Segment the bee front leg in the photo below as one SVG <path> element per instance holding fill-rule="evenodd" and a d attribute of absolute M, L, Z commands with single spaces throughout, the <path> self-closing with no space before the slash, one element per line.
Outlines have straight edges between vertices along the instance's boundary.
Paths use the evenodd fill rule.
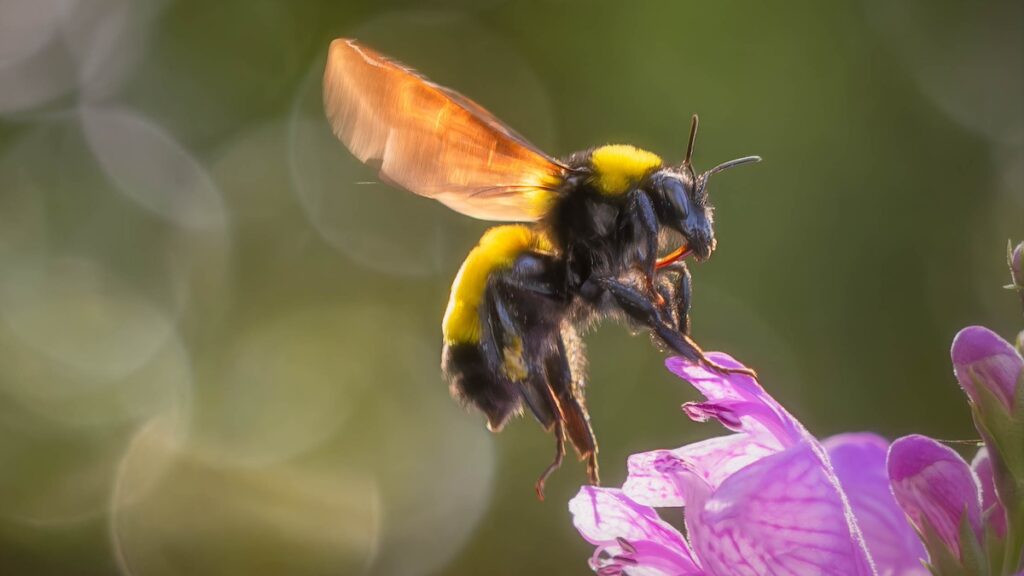
<path fill-rule="evenodd" d="M 622 311 L 635 321 L 650 328 L 665 345 L 689 360 L 703 364 L 716 371 L 725 374 L 736 373 L 758 378 L 755 371 L 748 369 L 739 369 L 722 366 L 707 357 L 704 352 L 688 335 L 681 332 L 670 322 L 666 322 L 661 308 L 657 305 L 641 291 L 615 278 L 604 277 L 596 279 L 597 283 L 611 295 Z"/>
<path fill-rule="evenodd" d="M 632 192 L 627 205 L 627 212 L 638 250 L 639 267 L 646 281 L 646 287 L 652 296 L 657 300 L 659 305 L 663 305 L 662 296 L 655 288 L 659 226 L 654 206 L 649 196 L 640 190 Z"/>
<path fill-rule="evenodd" d="M 691 276 L 685 262 L 677 261 L 662 268 L 658 274 L 658 288 L 664 300 L 671 304 L 678 330 L 685 334 L 690 334 L 690 323 L 689 312 L 691 304 L 692 292 Z"/>

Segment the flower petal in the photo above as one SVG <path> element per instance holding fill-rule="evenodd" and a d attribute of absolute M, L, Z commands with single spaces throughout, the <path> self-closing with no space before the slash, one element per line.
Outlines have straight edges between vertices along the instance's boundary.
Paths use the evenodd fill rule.
<path fill-rule="evenodd" d="M 1008 255 L 1008 263 L 1011 274 L 1011 279 L 1014 285 L 1018 287 L 1024 288 L 1024 261 L 1024 242 L 1020 242 Z"/>
<path fill-rule="evenodd" d="M 890 446 L 887 465 L 891 484 L 896 499 L 919 532 L 926 534 L 931 531 L 937 534 L 946 548 L 959 558 L 959 527 L 965 512 L 971 525 L 980 538 L 980 522 L 981 496 L 978 481 L 968 464 L 952 449 L 924 436 L 912 435 L 897 440 Z"/>
<path fill-rule="evenodd" d="M 781 449 L 773 442 L 765 443 L 745 433 L 739 433 L 710 439 L 672 450 L 660 450 L 631 455 L 628 460 L 629 475 L 622 489 L 634 502 L 657 507 L 680 507 L 685 505 L 685 498 L 679 489 L 680 485 L 671 468 L 662 465 L 666 459 L 675 459 L 683 461 L 713 489 L 738 470 Z"/>
<path fill-rule="evenodd" d="M 846 495 L 879 575 L 890 576 L 928 575 L 928 571 L 921 563 L 927 556 L 926 551 L 891 492 L 886 467 L 888 442 L 880 436 L 868 433 L 852 433 L 830 437 L 823 442 L 835 472 Z"/>
<path fill-rule="evenodd" d="M 573 516 L 574 524 L 583 537 L 598 548 L 591 563 L 593 568 L 614 571 L 612 566 L 619 565 L 632 574 L 671 575 L 703 574 L 692 558 L 690 549 L 682 535 L 673 527 L 659 518 L 653 509 L 633 502 L 619 490 L 584 486 L 569 503 L 569 510 Z"/>
<path fill-rule="evenodd" d="M 956 375 L 961 386 L 974 402 L 978 403 L 978 393 L 974 386 L 979 385 L 984 386 L 998 398 L 1008 410 L 1013 406 L 1016 387 L 1024 366 L 1024 358 L 1011 344 L 989 329 L 981 326 L 971 326 L 961 330 L 955 337 L 952 346 L 951 355 Z"/>
<path fill-rule="evenodd" d="M 869 558 L 835 478 L 825 464 L 816 447 L 810 443 L 801 443 L 786 450 L 763 458 L 728 477 L 713 494 L 705 494 L 704 501 L 690 500 L 686 515 L 687 530 L 696 556 L 710 574 L 734 576 L 772 574 L 803 575 L 860 575 L 873 573 Z"/>
<path fill-rule="evenodd" d="M 698 362 L 693 362 L 680 357 L 672 357 L 665 362 L 668 369 L 689 382 L 707 398 L 706 402 L 685 404 L 684 409 L 690 418 L 699 421 L 715 419 L 731 430 L 745 432 L 757 438 L 762 442 L 769 442 L 772 438 L 781 448 L 791 446 L 810 437 L 805 429 L 751 377 L 738 373 L 721 374 Z M 722 366 L 736 368 L 744 367 L 729 355 L 719 352 L 709 352 L 706 357 Z"/>
<path fill-rule="evenodd" d="M 995 488 L 994 473 L 991 460 L 987 449 L 983 447 L 976 454 L 971 464 L 972 469 L 978 478 L 981 489 L 983 517 L 988 525 L 992 528 L 997 536 L 1001 538 L 1005 536 L 1007 527 L 1006 512 L 1002 504 L 998 499 Z"/>

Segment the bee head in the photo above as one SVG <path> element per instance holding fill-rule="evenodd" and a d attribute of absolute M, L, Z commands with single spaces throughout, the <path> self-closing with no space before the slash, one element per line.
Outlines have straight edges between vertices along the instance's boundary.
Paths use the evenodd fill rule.
<path fill-rule="evenodd" d="M 715 248 L 713 225 L 713 208 L 709 201 L 707 185 L 711 175 L 739 165 L 760 161 L 760 157 L 751 156 L 728 161 L 698 175 L 692 169 L 691 158 L 699 117 L 693 115 L 686 155 L 680 166 L 668 166 L 653 173 L 649 179 L 649 188 L 661 226 L 666 226 L 682 235 L 698 261 L 709 257 Z"/>

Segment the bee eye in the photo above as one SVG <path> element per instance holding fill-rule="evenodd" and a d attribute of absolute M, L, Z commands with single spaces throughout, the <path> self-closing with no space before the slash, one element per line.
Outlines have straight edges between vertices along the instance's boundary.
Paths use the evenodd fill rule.
<path fill-rule="evenodd" d="M 676 217 L 683 219 L 687 218 L 689 210 L 690 201 L 687 190 L 681 181 L 674 179 L 666 179 L 664 188 L 664 192 L 668 202 L 672 207 Z"/>

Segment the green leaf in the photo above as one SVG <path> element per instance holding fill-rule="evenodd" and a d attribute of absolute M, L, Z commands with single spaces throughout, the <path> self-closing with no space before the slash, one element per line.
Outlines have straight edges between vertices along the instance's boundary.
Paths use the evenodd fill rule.
<path fill-rule="evenodd" d="M 974 385 L 975 395 L 972 410 L 976 426 L 985 440 L 991 454 L 999 457 L 1014 479 L 1015 485 L 1024 482 L 1024 372 L 1019 379 L 1016 386 L 1014 406 L 1009 410 L 987 385 L 978 385 L 984 380 L 976 376 L 976 372 L 973 368 L 968 371 Z"/>
<path fill-rule="evenodd" d="M 1016 511 L 1008 514 L 1008 524 L 1002 564 L 1004 574 L 1010 574 L 1019 575 L 1024 569 L 1024 508 L 1018 501 Z"/>
<path fill-rule="evenodd" d="M 965 574 L 973 576 L 990 576 L 989 566 L 984 547 L 978 538 L 969 522 L 966 508 L 960 517 L 959 530 L 959 536 L 961 563 Z"/>
<path fill-rule="evenodd" d="M 925 521 L 919 531 L 919 535 L 925 547 L 929 557 L 928 569 L 936 576 L 957 576 L 966 574 L 963 567 L 953 551 L 948 548 L 931 524 Z"/>
<path fill-rule="evenodd" d="M 996 534 L 988 519 L 992 512 L 998 510 L 998 506 L 993 506 L 984 517 L 984 529 L 985 531 L 984 538 L 986 553 L 990 573 L 994 575 L 1002 574 L 1002 568 L 1005 544 L 1003 540 Z"/>

